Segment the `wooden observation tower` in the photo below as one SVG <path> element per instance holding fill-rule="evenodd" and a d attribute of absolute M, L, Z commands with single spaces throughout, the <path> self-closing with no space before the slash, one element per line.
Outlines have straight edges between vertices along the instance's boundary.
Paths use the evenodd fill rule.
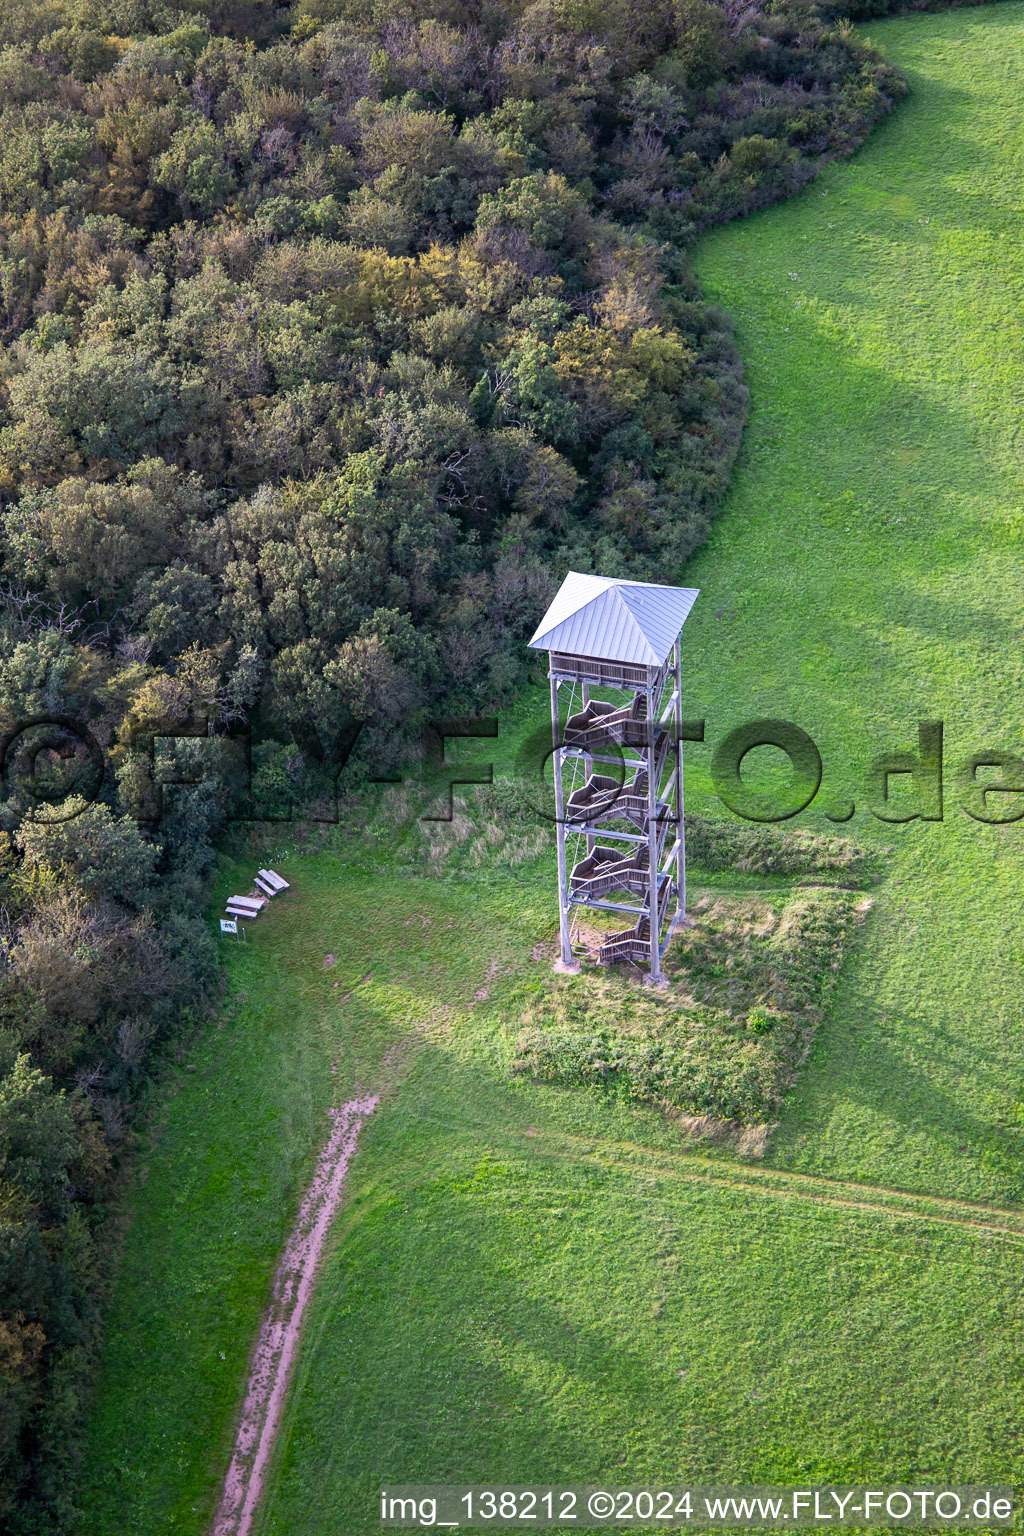
<path fill-rule="evenodd" d="M 661 980 L 661 960 L 674 927 L 685 920 L 685 844 L 683 808 L 681 629 L 699 591 L 570 572 L 528 644 L 549 653 L 554 778 L 557 836 L 561 969 L 579 969 L 572 938 L 571 910 L 581 906 L 629 915 L 624 930 L 608 934 L 598 953 L 601 963 L 628 961 L 647 970 L 653 984 Z M 562 685 L 568 689 L 563 723 Z"/>

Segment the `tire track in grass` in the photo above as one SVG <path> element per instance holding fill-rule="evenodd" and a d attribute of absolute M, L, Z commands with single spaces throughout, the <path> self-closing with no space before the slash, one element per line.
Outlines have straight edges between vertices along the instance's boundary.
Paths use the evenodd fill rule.
<path fill-rule="evenodd" d="M 645 1174 L 653 1180 L 665 1179 L 730 1188 L 743 1192 L 865 1211 L 890 1217 L 907 1218 L 982 1232 L 1024 1244 L 1024 1210 L 894 1189 L 883 1186 L 766 1167 L 728 1165 L 685 1152 L 679 1156 L 624 1141 L 599 1142 L 572 1134 L 544 1131 L 531 1142 L 531 1155 L 543 1154 L 581 1158 L 599 1165 Z"/>
<path fill-rule="evenodd" d="M 333 1123 L 276 1273 L 271 1299 L 258 1335 L 234 1448 L 210 1536 L 250 1536 L 281 1418 L 305 1310 L 313 1290 L 318 1264 L 332 1223 L 340 1204 L 348 1166 L 355 1150 L 362 1121 L 377 1108 L 378 1095 L 352 1100 L 329 1111 Z"/>

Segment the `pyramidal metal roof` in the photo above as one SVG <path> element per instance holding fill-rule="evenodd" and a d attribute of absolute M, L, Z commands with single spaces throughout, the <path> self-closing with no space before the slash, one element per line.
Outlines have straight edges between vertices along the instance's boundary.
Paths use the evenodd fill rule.
<path fill-rule="evenodd" d="M 675 587 L 569 572 L 529 643 L 530 647 L 604 660 L 660 667 L 669 654 L 700 590 Z"/>

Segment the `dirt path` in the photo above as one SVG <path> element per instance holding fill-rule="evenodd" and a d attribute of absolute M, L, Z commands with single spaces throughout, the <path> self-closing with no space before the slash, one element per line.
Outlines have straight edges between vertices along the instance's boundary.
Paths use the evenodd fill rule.
<path fill-rule="evenodd" d="M 348 1165 L 355 1148 L 362 1120 L 373 1112 L 379 1099 L 375 1096 L 352 1100 L 330 1112 L 333 1123 L 276 1274 L 271 1301 L 258 1336 L 233 1453 L 211 1536 L 249 1536 L 279 1425 L 306 1305 L 312 1293 L 317 1266 L 341 1197 Z"/>

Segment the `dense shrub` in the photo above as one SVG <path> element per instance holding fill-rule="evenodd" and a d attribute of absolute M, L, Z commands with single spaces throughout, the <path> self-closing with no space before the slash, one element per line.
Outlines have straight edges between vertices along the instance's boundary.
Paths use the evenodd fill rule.
<path fill-rule="evenodd" d="M 704 537 L 739 441 L 745 396 L 726 318 L 698 298 L 680 247 L 697 229 L 793 191 L 830 155 L 849 152 L 903 88 L 898 75 L 800 1 L 736 8 L 698 0 L 594 8 L 510 3 L 439 18 L 418 5 L 309 0 L 287 6 L 35 1 L 0 20 L 4 98 L 0 144 L 0 460 L 5 573 L 55 604 L 92 601 L 151 650 L 118 685 L 131 710 L 198 648 L 222 693 L 315 760 L 333 757 L 358 718 L 372 722 L 359 750 L 379 752 L 399 722 L 431 705 L 475 707 L 503 696 L 523 677 L 523 637 L 558 573 L 569 565 L 671 577 Z"/>

